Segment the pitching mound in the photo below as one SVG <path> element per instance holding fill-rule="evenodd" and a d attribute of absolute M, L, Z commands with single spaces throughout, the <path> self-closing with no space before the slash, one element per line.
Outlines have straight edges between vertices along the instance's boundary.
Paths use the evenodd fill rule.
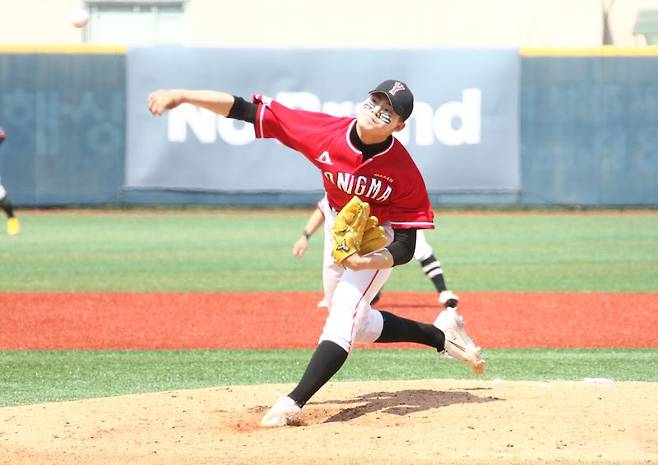
<path fill-rule="evenodd" d="M 481 464 L 654 463 L 658 462 L 658 390 L 655 383 L 516 382 L 439 380 L 330 383 L 304 409 L 301 425 L 274 429 L 258 428 L 259 417 L 275 399 L 275 391 L 287 392 L 290 386 L 242 386 L 137 395 L 6 408 L 0 409 L 0 464 L 78 465 L 151 464 L 171 465 L 236 464 L 373 464 Z"/>

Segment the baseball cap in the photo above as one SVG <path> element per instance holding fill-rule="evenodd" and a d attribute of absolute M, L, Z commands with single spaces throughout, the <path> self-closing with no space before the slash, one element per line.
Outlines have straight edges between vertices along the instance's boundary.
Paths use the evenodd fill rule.
<path fill-rule="evenodd" d="M 402 117 L 403 121 L 409 117 L 413 111 L 414 99 L 413 95 L 406 83 L 396 80 L 386 80 L 381 83 L 374 89 L 369 92 L 369 95 L 376 93 L 381 93 L 386 95 L 396 113 Z"/>

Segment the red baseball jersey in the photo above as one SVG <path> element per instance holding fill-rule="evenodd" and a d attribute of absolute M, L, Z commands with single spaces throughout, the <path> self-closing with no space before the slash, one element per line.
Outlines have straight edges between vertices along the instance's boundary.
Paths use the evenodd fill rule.
<path fill-rule="evenodd" d="M 396 138 L 392 138 L 391 144 L 380 153 L 364 161 L 362 154 L 350 141 L 350 133 L 357 120 L 352 117 L 336 117 L 327 114 L 289 108 L 273 100 L 260 96 L 255 96 L 254 101 L 258 106 L 254 127 L 257 138 L 274 138 L 289 147 L 303 154 L 321 173 L 329 204 L 336 211 L 342 209 L 354 195 L 371 205 L 371 214 L 377 217 L 380 223 L 390 221 L 393 228 L 402 229 L 434 229 L 433 214 L 423 178 L 408 152 Z"/>

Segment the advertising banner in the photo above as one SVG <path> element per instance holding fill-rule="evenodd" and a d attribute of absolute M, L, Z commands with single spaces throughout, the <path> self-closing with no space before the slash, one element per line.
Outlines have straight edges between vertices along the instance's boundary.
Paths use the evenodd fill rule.
<path fill-rule="evenodd" d="M 221 117 L 206 110 L 184 104 L 159 118 L 149 115 L 146 102 L 149 93 L 159 88 L 179 88 L 221 90 L 249 100 L 253 94 L 265 95 L 292 107 L 344 116 L 353 114 L 372 88 L 385 79 L 405 80 L 415 95 L 415 107 L 405 129 L 396 135 L 405 145 L 416 161 L 431 192 L 482 191 L 517 191 L 520 187 L 519 150 L 519 58 L 516 49 L 231 49 L 159 47 L 129 49 L 127 66 L 127 133 L 126 188 L 231 192 L 309 192 L 322 190 L 320 173 L 299 154 L 273 140 L 255 140 L 253 125 Z"/>

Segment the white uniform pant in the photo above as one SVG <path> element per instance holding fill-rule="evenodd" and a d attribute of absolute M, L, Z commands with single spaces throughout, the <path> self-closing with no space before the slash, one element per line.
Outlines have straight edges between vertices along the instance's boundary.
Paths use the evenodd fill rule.
<path fill-rule="evenodd" d="M 7 194 L 5 189 L 2 183 L 0 178 L 0 200 L 3 199 L 6 195 Z"/>
<path fill-rule="evenodd" d="M 329 313 L 319 341 L 329 340 L 339 345 L 349 353 L 356 342 L 374 342 L 381 334 L 383 326 L 383 319 L 380 312 L 371 308 L 370 302 L 384 285 L 391 273 L 392 269 L 352 271 L 341 267 L 335 264 L 331 255 L 333 245 L 332 228 L 336 214 L 329 206 L 326 197 L 318 204 L 324 215 L 325 238 L 323 269 L 323 282 L 325 297 L 329 305 Z M 393 231 L 389 224 L 383 224 L 390 243 L 393 236 Z"/>

